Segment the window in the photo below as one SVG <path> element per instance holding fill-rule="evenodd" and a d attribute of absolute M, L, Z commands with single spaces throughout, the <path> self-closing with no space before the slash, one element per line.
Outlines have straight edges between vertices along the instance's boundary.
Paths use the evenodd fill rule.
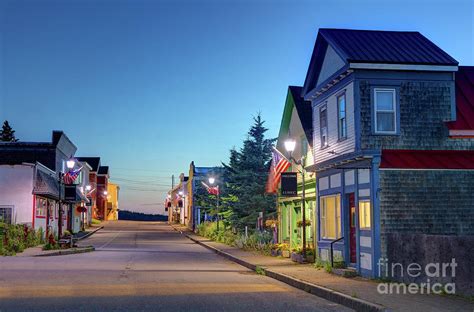
<path fill-rule="evenodd" d="M 47 210 L 47 200 L 39 197 L 37 197 L 36 202 L 36 214 L 35 212 L 36 217 L 46 217 Z"/>
<path fill-rule="evenodd" d="M 320 199 L 321 215 L 321 238 L 326 239 L 335 239 L 341 237 L 341 222 L 340 199 L 340 195 L 336 195 L 334 196 L 325 196 Z"/>
<path fill-rule="evenodd" d="M 13 207 L 7 206 L 0 206 L 0 223 L 3 223 L 12 224 L 12 215 Z"/>
<path fill-rule="evenodd" d="M 359 201 L 359 228 L 362 229 L 371 229 L 371 208 L 370 201 L 368 200 L 361 200 L 363 201 Z"/>
<path fill-rule="evenodd" d="M 346 138 L 347 136 L 347 129 L 346 108 L 346 98 L 344 93 L 337 98 L 338 108 L 338 138 L 341 140 Z"/>
<path fill-rule="evenodd" d="M 396 89 L 392 89 L 374 88 L 374 108 L 375 114 L 374 118 L 375 128 L 375 133 L 386 134 L 396 134 L 397 131 L 396 126 Z"/>
<path fill-rule="evenodd" d="M 325 104 L 320 110 L 320 130 L 321 144 L 321 148 L 324 148 L 328 146 L 328 134 L 327 115 L 327 107 Z"/>

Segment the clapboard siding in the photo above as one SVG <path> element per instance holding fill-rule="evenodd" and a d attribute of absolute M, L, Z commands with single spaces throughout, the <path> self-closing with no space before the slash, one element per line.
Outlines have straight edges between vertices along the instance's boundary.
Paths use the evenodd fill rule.
<path fill-rule="evenodd" d="M 346 64 L 344 60 L 337 54 L 333 48 L 329 45 L 326 51 L 325 57 L 321 69 L 316 85 L 317 86 L 334 74 Z"/>
<path fill-rule="evenodd" d="M 351 83 L 329 97 L 325 101 L 313 106 L 314 143 L 313 147 L 315 163 L 319 163 L 341 155 L 355 151 L 355 147 L 354 106 L 354 85 L 352 81 Z M 337 98 L 342 92 L 345 92 L 346 96 L 347 132 L 347 137 L 345 140 L 339 141 L 338 136 L 338 119 Z M 321 149 L 320 128 L 320 115 L 319 117 L 320 107 L 325 104 L 327 105 L 328 125 L 328 147 Z M 333 151 L 336 153 L 328 153 Z"/>

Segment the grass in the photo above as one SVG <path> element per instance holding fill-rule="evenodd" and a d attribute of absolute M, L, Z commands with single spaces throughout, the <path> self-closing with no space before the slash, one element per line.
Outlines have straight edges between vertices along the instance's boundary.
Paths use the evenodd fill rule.
<path fill-rule="evenodd" d="M 258 275 L 262 275 L 264 276 L 266 275 L 265 271 L 262 267 L 258 266 L 256 266 L 255 271 Z"/>

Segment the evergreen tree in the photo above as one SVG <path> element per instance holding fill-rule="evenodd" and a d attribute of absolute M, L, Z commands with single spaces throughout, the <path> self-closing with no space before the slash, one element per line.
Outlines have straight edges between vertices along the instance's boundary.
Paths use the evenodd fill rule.
<path fill-rule="evenodd" d="M 2 127 L 2 130 L 0 130 L 0 141 L 5 142 L 16 142 L 19 140 L 15 138 L 15 132 L 9 124 L 7 120 L 5 120 Z"/>
<path fill-rule="evenodd" d="M 259 114 L 254 119 L 254 123 L 251 127 L 240 151 L 233 149 L 230 152 L 229 164 L 225 165 L 226 183 L 226 197 L 234 199 L 231 201 L 227 202 L 228 209 L 232 211 L 229 222 L 230 221 L 234 227 L 242 228 L 246 226 L 254 227 L 260 212 L 266 215 L 274 215 L 276 211 L 275 196 L 266 194 L 265 189 L 269 171 L 271 159 L 271 149 L 274 139 L 269 139 L 265 138 L 265 133 L 268 129 L 264 127 L 264 122 Z"/>

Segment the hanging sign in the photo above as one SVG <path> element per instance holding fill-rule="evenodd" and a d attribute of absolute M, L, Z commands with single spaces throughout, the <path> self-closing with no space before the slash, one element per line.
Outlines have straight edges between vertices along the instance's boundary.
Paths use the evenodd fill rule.
<path fill-rule="evenodd" d="M 297 173 L 295 172 L 284 172 L 282 173 L 281 174 L 281 195 L 284 196 L 297 196 Z"/>

